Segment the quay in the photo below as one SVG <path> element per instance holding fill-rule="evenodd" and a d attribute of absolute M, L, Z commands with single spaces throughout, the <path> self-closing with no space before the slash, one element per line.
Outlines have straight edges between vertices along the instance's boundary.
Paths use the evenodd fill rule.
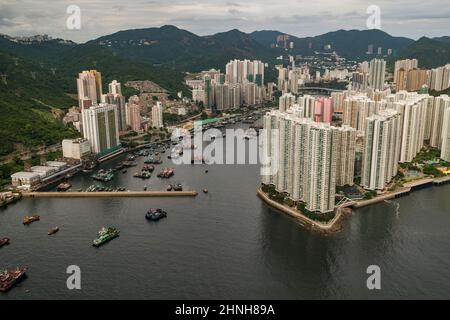
<path fill-rule="evenodd" d="M 21 194 L 25 198 L 114 198 L 125 198 L 127 197 L 132 198 L 155 197 L 196 197 L 199 193 L 195 191 L 122 191 L 118 192 L 28 192 Z"/>

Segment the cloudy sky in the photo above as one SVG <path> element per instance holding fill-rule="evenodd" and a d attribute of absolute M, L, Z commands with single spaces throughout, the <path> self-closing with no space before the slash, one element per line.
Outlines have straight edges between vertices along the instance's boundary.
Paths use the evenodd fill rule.
<path fill-rule="evenodd" d="M 16 36 L 47 33 L 52 36 L 82 42 L 121 30 L 138 28 L 157 27 L 167 24 L 172 24 L 200 35 L 206 35 L 237 28 L 246 32 L 257 30 L 277 30 L 298 36 L 312 36 L 339 29 L 367 29 L 366 21 L 369 16 L 366 12 L 369 6 L 376 5 L 381 9 L 381 29 L 395 36 L 405 36 L 416 39 L 422 36 L 435 36 L 450 35 L 450 9 L 449 0 L 282 0 L 134 0 L 130 1 L 112 0 L 0 0 L 0 33 Z M 69 30 L 66 25 L 68 17 L 67 8 L 71 5 L 77 5 L 81 11 L 81 30 Z"/>

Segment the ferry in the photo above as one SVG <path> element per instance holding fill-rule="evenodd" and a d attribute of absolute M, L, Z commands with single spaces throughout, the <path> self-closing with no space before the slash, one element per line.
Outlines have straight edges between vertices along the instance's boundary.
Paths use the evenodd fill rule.
<path fill-rule="evenodd" d="M 28 216 L 24 217 L 23 222 L 24 225 L 28 225 L 36 221 L 40 221 L 40 216 L 36 215 L 34 215 L 30 217 Z"/>
<path fill-rule="evenodd" d="M 24 279 L 25 279 L 26 275 L 27 268 L 25 267 L 19 267 L 15 270 L 9 270 L 11 271 L 6 270 L 0 273 L 0 292 L 6 292 L 8 291 L 14 286 L 20 282 Z"/>
<path fill-rule="evenodd" d="M 167 213 L 161 209 L 151 209 L 146 213 L 145 218 L 148 220 L 153 221 L 157 221 L 163 218 L 165 218 L 167 217 Z"/>
<path fill-rule="evenodd" d="M 115 228 L 113 227 L 104 227 L 98 232 L 98 236 L 93 242 L 93 246 L 95 247 L 99 247 L 117 237 L 118 237 L 120 232 Z"/>

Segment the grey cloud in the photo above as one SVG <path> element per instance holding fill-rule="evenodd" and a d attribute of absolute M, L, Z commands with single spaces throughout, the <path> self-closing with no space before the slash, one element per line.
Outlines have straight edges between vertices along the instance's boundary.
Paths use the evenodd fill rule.
<path fill-rule="evenodd" d="M 173 24 L 199 34 L 204 35 L 236 28 L 249 32 L 260 29 L 278 30 L 300 36 L 311 36 L 338 29 L 364 29 L 367 16 L 366 9 L 374 0 L 316 0 L 312 1 L 286 0 L 232 0 L 228 1 L 216 0 L 138 0 L 125 2 L 118 0 L 16 0 L 7 4 L 0 0 L 0 33 L 15 35 L 45 33 L 82 42 L 107 34 L 126 29 L 152 27 L 168 24 Z M 376 0 L 381 9 L 382 26 L 391 34 L 418 38 L 425 33 L 429 36 L 440 35 L 446 30 L 450 30 L 450 12 L 448 8 L 448 0 Z M 72 4 L 78 4 L 82 10 L 82 30 L 75 32 L 65 29 L 66 7 Z"/>

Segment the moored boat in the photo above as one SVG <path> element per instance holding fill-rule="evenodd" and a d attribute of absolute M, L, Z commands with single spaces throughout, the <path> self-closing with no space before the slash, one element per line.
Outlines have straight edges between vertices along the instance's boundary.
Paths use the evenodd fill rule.
<path fill-rule="evenodd" d="M 172 177 L 174 174 L 174 169 L 170 168 L 164 168 L 157 176 L 160 178 L 164 178 L 166 179 Z"/>
<path fill-rule="evenodd" d="M 111 181 L 114 177 L 114 174 L 112 170 L 106 170 L 102 169 L 92 176 L 93 179 L 97 181 L 107 182 Z"/>
<path fill-rule="evenodd" d="M 0 292 L 6 292 L 10 290 L 10 289 L 21 281 L 26 277 L 26 273 L 27 269 L 26 267 L 19 267 L 15 270 L 6 270 L 0 273 Z"/>
<path fill-rule="evenodd" d="M 70 189 L 73 186 L 68 182 L 64 182 L 60 184 L 57 187 L 57 191 L 62 192 L 64 192 Z"/>
<path fill-rule="evenodd" d="M 173 188 L 174 191 L 183 191 L 183 188 L 181 184 L 179 183 L 178 183 L 174 185 Z"/>
<path fill-rule="evenodd" d="M 173 190 L 173 186 L 171 184 L 167 186 L 166 190 L 168 191 L 172 191 Z"/>
<path fill-rule="evenodd" d="M 24 225 L 28 225 L 36 221 L 40 221 L 40 216 L 38 215 L 33 215 L 32 217 L 28 216 L 24 217 L 23 222 Z"/>

